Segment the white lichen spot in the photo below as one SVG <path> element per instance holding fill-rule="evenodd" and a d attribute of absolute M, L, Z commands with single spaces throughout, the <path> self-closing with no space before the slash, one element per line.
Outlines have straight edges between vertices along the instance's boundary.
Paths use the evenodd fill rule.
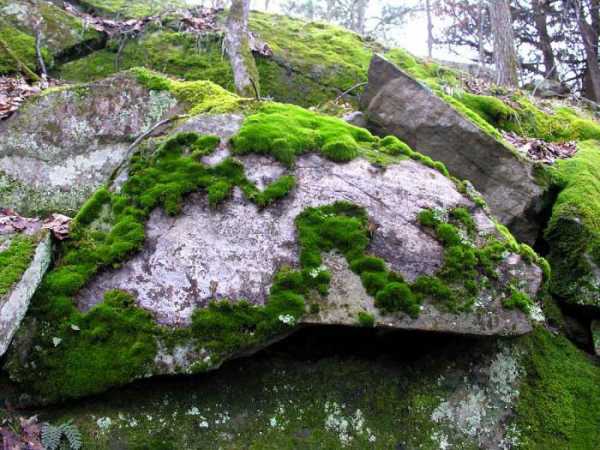
<path fill-rule="evenodd" d="M 289 314 L 284 314 L 286 315 L 279 315 L 278 318 L 279 321 L 287 325 L 292 326 L 296 323 L 296 321 L 295 317 Z"/>
<path fill-rule="evenodd" d="M 103 432 L 109 430 L 112 425 L 112 420 L 108 417 L 102 417 L 98 419 L 97 419 L 96 423 L 99 429 Z"/>

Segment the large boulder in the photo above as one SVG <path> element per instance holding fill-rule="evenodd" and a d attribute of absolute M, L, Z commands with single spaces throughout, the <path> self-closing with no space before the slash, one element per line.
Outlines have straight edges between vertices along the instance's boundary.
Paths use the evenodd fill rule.
<path fill-rule="evenodd" d="M 470 181 L 483 195 L 494 214 L 521 239 L 531 243 L 537 237 L 539 226 L 535 219 L 541 210 L 544 188 L 537 183 L 533 171 L 533 164 L 522 157 L 495 137 L 487 133 L 447 103 L 428 88 L 382 57 L 375 55 L 370 63 L 368 87 L 361 101 L 371 126 L 377 133 L 395 135 L 419 151 L 445 163 L 452 174 Z"/>
<path fill-rule="evenodd" d="M 0 124 L 0 205 L 15 209 L 23 215 L 33 215 L 50 212 L 75 213 L 88 196 L 107 180 L 122 162 L 129 146 L 137 136 L 145 132 L 157 122 L 175 113 L 177 102 L 168 91 L 152 91 L 141 85 L 132 73 L 123 73 L 104 80 L 88 84 L 56 88 L 31 98 L 11 117 Z"/>

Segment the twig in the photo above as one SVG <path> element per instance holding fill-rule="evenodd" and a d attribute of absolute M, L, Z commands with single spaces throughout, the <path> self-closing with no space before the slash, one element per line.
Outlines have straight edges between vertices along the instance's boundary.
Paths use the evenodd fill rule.
<path fill-rule="evenodd" d="M 364 86 L 368 84 L 368 82 L 362 82 L 355 85 L 343 92 L 337 97 L 335 99 L 333 103 L 337 102 L 339 100 L 346 95 L 352 91 L 360 87 Z"/>
<path fill-rule="evenodd" d="M 177 120 L 189 117 L 188 115 L 176 115 L 169 118 L 160 121 L 151 126 L 148 130 L 140 134 L 127 149 L 124 156 L 122 161 L 115 169 L 111 177 L 111 181 L 115 179 L 121 171 L 123 167 L 129 160 L 135 148 L 145 139 L 149 136 L 157 129 L 162 126 Z"/>
<path fill-rule="evenodd" d="M 249 77 L 250 81 L 255 92 L 256 100 L 259 101 L 261 100 L 261 97 L 257 86 L 253 78 L 251 77 Z"/>
<path fill-rule="evenodd" d="M 36 40 L 35 44 L 36 54 L 38 62 L 39 67 L 44 78 L 46 79 L 47 77 L 47 71 L 45 63 L 43 57 L 41 49 L 42 33 L 40 28 L 36 28 Z"/>

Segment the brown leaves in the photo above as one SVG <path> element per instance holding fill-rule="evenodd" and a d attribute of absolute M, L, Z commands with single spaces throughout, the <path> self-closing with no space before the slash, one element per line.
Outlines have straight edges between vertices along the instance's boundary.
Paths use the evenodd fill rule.
<path fill-rule="evenodd" d="M 7 420 L 0 427 L 0 435 L 2 438 L 2 450 L 44 450 L 41 440 L 41 428 L 36 415 L 27 419 L 20 417 L 17 424 L 14 419 L 11 427 Z"/>
<path fill-rule="evenodd" d="M 59 214 L 52 214 L 51 217 L 43 221 L 38 218 L 27 218 L 23 217 L 13 210 L 9 208 L 0 208 L 0 235 L 4 234 L 21 233 L 32 234 L 42 229 L 49 229 L 57 239 L 62 240 L 66 239 L 69 235 L 70 225 L 72 219 L 66 216 Z"/>
<path fill-rule="evenodd" d="M 503 136 L 505 140 L 517 148 L 521 152 L 526 155 L 532 160 L 544 162 L 551 164 L 558 159 L 566 159 L 571 157 L 577 152 L 577 147 L 574 141 L 562 143 L 553 143 L 544 141 L 540 139 L 530 138 L 523 137 L 511 132 L 503 132 Z"/>
<path fill-rule="evenodd" d="M 11 114 L 18 109 L 25 99 L 30 96 L 41 92 L 41 88 L 36 85 L 29 85 L 26 80 L 20 76 L 4 76 L 0 78 L 0 120 L 7 118 Z"/>

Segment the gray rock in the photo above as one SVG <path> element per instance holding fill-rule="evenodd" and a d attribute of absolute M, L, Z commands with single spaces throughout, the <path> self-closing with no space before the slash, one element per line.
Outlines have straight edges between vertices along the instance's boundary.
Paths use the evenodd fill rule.
<path fill-rule="evenodd" d="M 374 56 L 369 71 L 369 84 L 361 101 L 371 127 L 378 133 L 396 135 L 416 150 L 444 163 L 453 175 L 470 181 L 483 194 L 493 213 L 522 240 L 532 243 L 538 234 L 538 225 L 534 219 L 539 214 L 544 189 L 537 184 L 532 174 L 532 163 L 521 158 L 502 143 L 484 132 L 441 99 L 427 87 L 416 81 L 400 69 L 380 56 Z"/>
<path fill-rule="evenodd" d="M 390 268 L 412 281 L 419 275 L 433 274 L 441 267 L 443 250 L 439 242 L 425 232 L 418 223 L 417 215 L 424 208 L 452 208 L 462 204 L 476 210 L 476 221 L 482 234 L 495 232 L 494 225 L 486 214 L 458 192 L 453 182 L 436 171 L 408 159 L 384 169 L 379 168 L 360 158 L 346 164 L 335 164 L 316 155 L 305 155 L 298 159 L 294 172 L 298 183 L 295 192 L 275 206 L 261 210 L 247 200 L 236 190 L 233 197 L 216 210 L 209 208 L 205 194 L 194 194 L 189 197 L 180 216 L 173 218 L 156 209 L 147 223 L 147 240 L 144 249 L 120 268 L 103 272 L 78 294 L 78 305 L 85 311 L 102 299 L 105 290 L 121 289 L 133 292 L 140 306 L 152 312 L 159 323 L 171 326 L 189 326 L 193 309 L 206 306 L 212 299 L 247 299 L 255 304 L 265 304 L 273 275 L 282 266 L 298 266 L 298 255 L 294 218 L 306 208 L 346 200 L 365 207 L 375 228 L 370 252 L 385 259 Z M 333 271 L 332 291 L 320 314 L 306 319 L 310 323 L 338 323 L 355 325 L 359 310 L 373 312 L 380 326 L 404 329 L 416 329 L 480 335 L 519 335 L 532 330 L 528 317 L 519 311 L 509 311 L 502 308 L 501 300 L 490 291 L 483 292 L 473 312 L 459 316 L 440 311 L 433 305 L 426 305 L 419 319 L 414 320 L 404 315 L 382 316 L 375 309 L 372 298 L 367 295 L 356 275 L 349 270 L 344 259 L 331 254 L 324 262 Z M 517 255 L 509 255 L 500 266 L 500 284 L 516 277 L 526 285 L 530 294 L 535 295 L 541 283 L 541 271 L 535 266 L 526 265 Z M 266 157 L 250 156 L 243 159 L 249 178 L 267 183 L 284 173 L 283 167 Z"/>
<path fill-rule="evenodd" d="M 591 323 L 591 329 L 593 345 L 594 350 L 596 355 L 600 357 L 600 320 L 593 320 Z"/>
<path fill-rule="evenodd" d="M 106 181 L 122 161 L 128 147 L 135 137 L 148 129 L 157 122 L 175 113 L 177 102 L 168 92 L 150 91 L 138 83 L 132 74 L 122 73 L 110 78 L 93 83 L 50 90 L 29 100 L 18 112 L 0 125 L 0 205 L 13 208 L 22 214 L 31 216 L 52 211 L 73 214 L 90 194 Z"/>
<path fill-rule="evenodd" d="M 344 115 L 342 118 L 347 122 L 355 126 L 359 127 L 366 128 L 368 124 L 365 114 L 361 111 L 354 111 Z"/>
<path fill-rule="evenodd" d="M 26 312 L 29 306 L 30 301 L 41 281 L 51 261 L 51 238 L 50 234 L 47 230 L 40 233 L 40 240 L 29 268 L 24 272 L 20 280 L 4 298 L 0 298 L 0 356 L 4 355 Z"/>

